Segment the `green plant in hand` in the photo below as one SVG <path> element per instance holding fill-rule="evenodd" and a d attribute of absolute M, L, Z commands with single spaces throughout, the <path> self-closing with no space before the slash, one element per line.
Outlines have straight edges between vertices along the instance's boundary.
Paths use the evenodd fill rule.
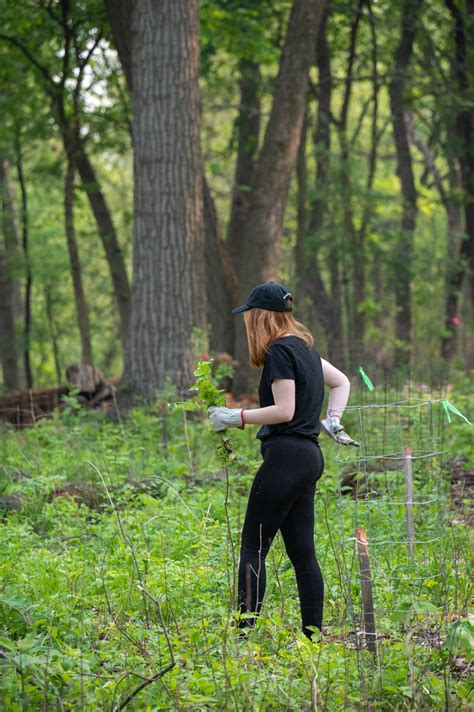
<path fill-rule="evenodd" d="M 179 410 L 194 411 L 207 410 L 209 407 L 225 405 L 225 392 L 216 385 L 216 379 L 220 378 L 219 369 L 214 377 L 212 373 L 212 368 L 213 360 L 202 359 L 197 361 L 197 366 L 193 373 L 196 378 L 196 380 L 193 390 L 197 392 L 196 396 L 190 400 L 185 402 L 175 403 L 174 407 Z M 233 457 L 232 453 L 231 436 L 228 431 L 213 432 L 217 438 L 219 459 L 223 465 L 227 465 Z"/>

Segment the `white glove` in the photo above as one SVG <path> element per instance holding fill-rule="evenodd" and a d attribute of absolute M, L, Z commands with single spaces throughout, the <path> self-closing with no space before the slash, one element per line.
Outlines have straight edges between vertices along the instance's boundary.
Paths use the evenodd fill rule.
<path fill-rule="evenodd" d="M 241 429 L 244 429 L 243 413 L 243 409 L 232 409 L 225 407 L 208 407 L 208 413 L 212 426 L 216 432 L 222 431 L 229 427 L 237 427 Z"/>
<path fill-rule="evenodd" d="M 323 432 L 337 443 L 345 445 L 352 445 L 356 447 L 360 446 L 359 442 L 354 440 L 345 432 L 344 427 L 341 425 L 339 416 L 330 416 L 321 421 L 321 425 Z"/>

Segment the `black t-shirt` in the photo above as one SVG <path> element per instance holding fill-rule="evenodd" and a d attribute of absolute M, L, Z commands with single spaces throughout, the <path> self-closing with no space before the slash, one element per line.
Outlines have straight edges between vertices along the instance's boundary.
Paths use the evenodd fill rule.
<path fill-rule="evenodd" d="M 279 338 L 271 343 L 265 357 L 259 388 L 260 407 L 275 405 L 271 386 L 274 379 L 290 379 L 295 380 L 295 410 L 292 421 L 269 425 L 262 425 L 258 431 L 256 437 L 262 440 L 273 434 L 297 434 L 309 436 L 317 436 L 320 431 L 320 414 L 324 396 L 324 382 L 321 359 L 314 347 L 309 347 L 303 339 L 294 335 Z"/>

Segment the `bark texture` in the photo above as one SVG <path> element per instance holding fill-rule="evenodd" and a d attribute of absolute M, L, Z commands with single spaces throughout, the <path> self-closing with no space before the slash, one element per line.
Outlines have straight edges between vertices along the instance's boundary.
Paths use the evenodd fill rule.
<path fill-rule="evenodd" d="M 210 325 L 210 347 L 215 353 L 224 351 L 233 352 L 234 325 L 230 309 L 237 301 L 235 286 L 236 274 L 231 264 L 226 244 L 222 239 L 218 224 L 213 198 L 204 175 L 203 181 L 204 201 L 205 243 L 207 276 L 205 281 L 206 289 L 206 299 L 208 306 L 208 321 Z M 114 40 L 124 72 L 128 88 L 132 94 L 133 80 L 131 69 L 132 38 L 130 30 L 135 0 L 105 0 Z"/>
<path fill-rule="evenodd" d="M 411 285 L 413 240 L 416 223 L 417 203 L 417 192 L 415 186 L 405 113 L 405 96 L 408 68 L 412 55 L 418 16 L 422 0 L 404 0 L 402 7 L 401 30 L 401 38 L 395 53 L 395 65 L 389 91 L 393 130 L 397 159 L 397 173 L 400 180 L 402 197 L 402 214 L 399 237 L 395 259 L 395 273 L 396 325 L 395 332 L 398 344 L 395 353 L 396 364 L 400 365 L 409 362 L 411 338 Z"/>
<path fill-rule="evenodd" d="M 242 248 L 236 256 L 235 265 L 240 284 L 240 297 L 242 301 L 255 285 L 275 278 L 277 272 L 284 214 L 290 182 L 296 159 L 306 107 L 309 69 L 313 62 L 320 22 L 326 4 L 324 0 L 295 0 L 292 8 L 275 88 L 274 97 L 270 116 L 255 172 L 254 186 L 250 199 L 247 216 L 242 231 Z M 235 356 L 241 365 L 234 381 L 234 393 L 245 391 L 255 384 L 256 377 L 249 364 L 243 319 L 238 319 L 236 326 Z"/>
<path fill-rule="evenodd" d="M 154 398 L 156 389 L 163 387 L 167 376 L 182 387 L 189 387 L 192 381 L 191 335 L 193 326 L 206 327 L 206 306 L 204 256 L 203 171 L 200 142 L 201 105 L 198 81 L 199 46 L 198 39 L 198 0 L 181 3 L 168 0 L 158 3 L 151 0 L 135 0 L 132 27 L 133 137 L 134 141 L 134 244 L 132 306 L 125 358 L 124 380 L 126 389 L 149 400 Z"/>

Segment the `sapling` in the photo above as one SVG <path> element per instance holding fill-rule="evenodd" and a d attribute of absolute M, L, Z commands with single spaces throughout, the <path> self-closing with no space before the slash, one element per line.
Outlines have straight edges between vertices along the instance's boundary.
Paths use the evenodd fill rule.
<path fill-rule="evenodd" d="M 192 390 L 196 395 L 191 400 L 173 404 L 179 409 L 193 411 L 207 409 L 213 406 L 225 405 L 225 392 L 215 384 L 212 374 L 212 367 L 213 359 L 201 359 L 197 361 L 197 366 L 193 373 L 196 377 L 196 381 Z M 217 454 L 222 465 L 227 466 L 234 458 L 232 450 L 232 438 L 230 432 L 224 430 L 217 433 L 213 431 L 213 435 L 217 438 Z M 230 368 L 226 365 L 226 369 Z"/>
<path fill-rule="evenodd" d="M 193 390 L 197 391 L 197 395 L 190 401 L 183 406 L 187 409 L 194 410 L 207 409 L 212 406 L 221 406 L 225 404 L 225 392 L 216 386 L 212 374 L 212 359 L 203 359 L 198 361 L 197 367 L 192 374 L 196 377 L 195 386 Z M 229 613 L 234 605 L 236 590 L 236 558 L 229 513 L 229 479 L 228 466 L 234 458 L 230 433 L 226 431 L 216 432 L 212 431 L 212 435 L 217 438 L 217 451 L 219 459 L 224 468 L 225 478 L 225 500 L 224 504 L 229 541 L 233 566 L 232 593 L 229 608 Z"/>

